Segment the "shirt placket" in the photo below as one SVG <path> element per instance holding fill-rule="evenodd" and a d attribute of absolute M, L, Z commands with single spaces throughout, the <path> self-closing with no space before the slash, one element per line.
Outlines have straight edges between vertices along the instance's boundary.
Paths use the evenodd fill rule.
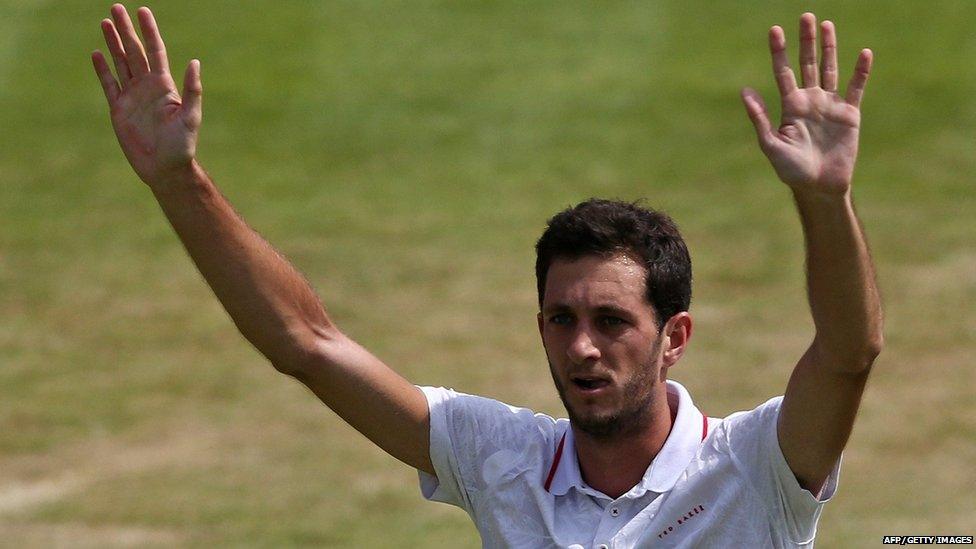
<path fill-rule="evenodd" d="M 613 539 L 627 521 L 628 500 L 621 498 L 611 502 L 604 507 L 594 540 L 593 547 L 599 549 L 609 549 L 614 547 Z"/>

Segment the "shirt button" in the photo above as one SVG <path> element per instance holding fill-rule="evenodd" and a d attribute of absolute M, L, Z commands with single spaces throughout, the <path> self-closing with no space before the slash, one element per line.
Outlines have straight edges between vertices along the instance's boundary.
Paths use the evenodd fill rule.
<path fill-rule="evenodd" d="M 598 546 L 598 549 L 609 549 L 609 548 L 606 544 L 602 544 Z"/>
<path fill-rule="evenodd" d="M 615 517 L 619 516 L 620 512 L 619 508 L 615 507 L 614 507 L 610 509 L 610 516 Z"/>

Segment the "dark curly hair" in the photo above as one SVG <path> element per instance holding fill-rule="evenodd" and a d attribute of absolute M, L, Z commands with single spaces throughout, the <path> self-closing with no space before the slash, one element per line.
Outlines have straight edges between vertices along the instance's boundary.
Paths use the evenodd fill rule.
<path fill-rule="evenodd" d="M 658 330 L 675 314 L 689 309 L 691 297 L 692 275 L 690 255 L 676 225 L 669 216 L 661 212 L 639 206 L 637 202 L 631 203 L 620 201 L 593 198 L 562 211 L 549 220 L 546 229 L 536 244 L 536 273 L 539 304 L 542 308 L 548 270 L 554 259 L 574 260 L 587 255 L 611 256 L 623 252 L 639 262 L 647 269 L 646 297 L 656 313 Z"/>

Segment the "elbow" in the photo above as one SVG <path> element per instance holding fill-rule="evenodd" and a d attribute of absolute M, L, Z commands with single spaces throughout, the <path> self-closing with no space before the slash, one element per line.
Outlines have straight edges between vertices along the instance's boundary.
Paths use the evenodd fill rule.
<path fill-rule="evenodd" d="M 884 338 L 880 331 L 876 333 L 868 335 L 856 342 L 846 342 L 835 345 L 827 345 L 823 342 L 817 342 L 818 354 L 825 359 L 822 363 L 832 365 L 834 370 L 842 374 L 865 375 L 869 373 L 875 361 L 882 351 L 884 346 Z"/>
<path fill-rule="evenodd" d="M 273 356 L 266 355 L 266 357 L 277 372 L 296 379 L 300 381 L 307 377 L 308 361 L 301 358 L 300 354 L 297 350 L 286 353 L 277 353 Z"/>
<path fill-rule="evenodd" d="M 884 347 L 883 318 L 879 314 L 864 339 L 861 354 L 862 361 L 864 365 L 864 369 L 869 370 L 877 358 L 881 353 Z"/>
<path fill-rule="evenodd" d="M 870 338 L 866 347 L 865 353 L 869 366 L 873 363 L 883 350 L 884 344 L 884 337 L 880 330 L 877 334 Z"/>
<path fill-rule="evenodd" d="M 859 350 L 850 354 L 851 358 L 843 370 L 856 374 L 864 374 L 869 373 L 875 361 L 882 351 L 884 343 L 883 338 L 880 334 L 878 336 L 867 339 Z"/>
<path fill-rule="evenodd" d="M 341 339 L 342 335 L 335 327 L 310 327 L 306 326 L 289 330 L 286 340 L 272 353 L 264 353 L 277 372 L 301 381 L 307 379 L 313 368 L 321 362 L 323 350 L 333 345 Z"/>

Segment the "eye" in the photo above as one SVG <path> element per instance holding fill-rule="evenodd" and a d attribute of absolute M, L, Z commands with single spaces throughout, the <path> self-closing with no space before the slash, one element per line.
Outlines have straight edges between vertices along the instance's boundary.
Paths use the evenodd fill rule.
<path fill-rule="evenodd" d="M 549 319 L 550 323 L 558 325 L 565 325 L 570 323 L 572 319 L 569 314 L 563 313 L 552 315 Z"/>
<path fill-rule="evenodd" d="M 626 321 L 618 317 L 612 316 L 604 316 L 599 319 L 601 324 L 605 326 L 611 327 L 615 327 L 623 325 Z"/>

